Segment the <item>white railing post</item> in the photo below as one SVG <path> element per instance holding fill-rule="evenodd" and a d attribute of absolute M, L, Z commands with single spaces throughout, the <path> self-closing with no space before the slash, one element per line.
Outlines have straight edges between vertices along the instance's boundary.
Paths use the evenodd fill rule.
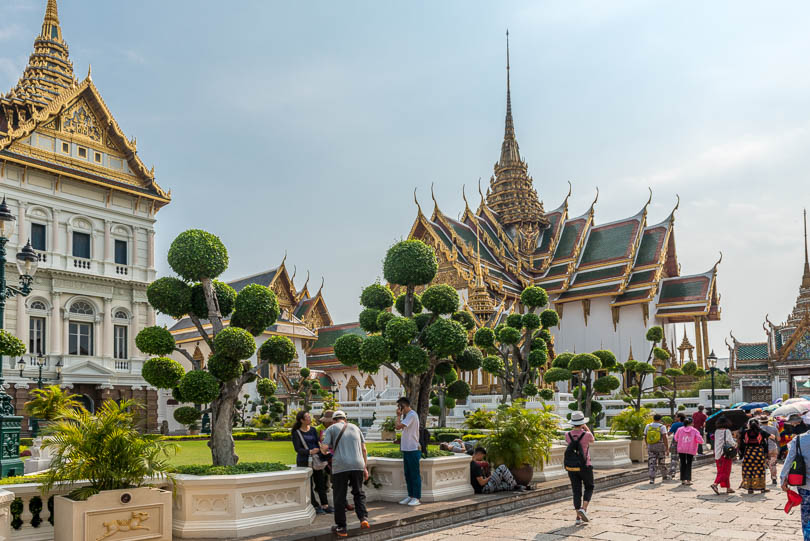
<path fill-rule="evenodd" d="M 14 494 L 6 490 L 0 490 L 0 541 L 9 541 L 11 534 L 11 517 L 10 506 L 15 498 Z"/>

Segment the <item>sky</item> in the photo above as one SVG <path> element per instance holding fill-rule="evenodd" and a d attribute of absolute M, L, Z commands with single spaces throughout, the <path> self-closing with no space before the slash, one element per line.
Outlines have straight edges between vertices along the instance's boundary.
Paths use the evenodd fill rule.
<path fill-rule="evenodd" d="M 184 229 L 201 228 L 219 235 L 229 248 L 230 266 L 222 278 L 232 279 L 277 266 L 285 255 L 299 287 L 309 269 L 311 290 L 325 280 L 324 295 L 335 322 L 356 321 L 361 288 L 379 278 L 386 248 L 407 236 L 415 218 L 414 187 L 426 212 L 432 208 L 430 185 L 443 212 L 454 217 L 464 208 L 460 188 L 477 195 L 478 178 L 487 183 L 501 148 L 505 107 L 505 29 L 510 31 L 513 111 L 520 148 L 547 211 L 559 206 L 572 182 L 571 215 L 585 213 L 599 187 L 596 222 L 604 223 L 636 214 L 653 191 L 648 223 L 662 222 L 681 196 L 674 237 L 683 274 L 704 273 L 723 255 L 718 276 L 723 320 L 709 324 L 711 345 L 720 357 L 728 353 L 723 341 L 731 329 L 740 341 L 764 340 L 762 325 L 766 312 L 774 322 L 783 322 L 795 303 L 803 265 L 802 209 L 808 204 L 807 180 L 810 169 L 810 62 L 809 3 L 794 1 L 772 5 L 748 1 L 686 2 L 616 1 L 498 2 L 444 1 L 383 2 L 156 0 L 129 2 L 59 0 L 60 22 L 80 81 L 92 63 L 92 78 L 126 135 L 137 137 L 139 154 L 174 200 L 157 214 L 157 259 L 161 276 L 170 272 L 164 256 L 173 238 Z M 45 0 L 1 0 L 0 5 L 0 92 L 10 90 L 22 73 L 43 19 Z"/>

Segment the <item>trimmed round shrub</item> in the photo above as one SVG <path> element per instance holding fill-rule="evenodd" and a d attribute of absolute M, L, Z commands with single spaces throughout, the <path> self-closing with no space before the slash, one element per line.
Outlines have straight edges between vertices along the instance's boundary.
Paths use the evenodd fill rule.
<path fill-rule="evenodd" d="M 567 381 L 571 379 L 571 373 L 568 369 L 554 367 L 546 371 L 543 375 L 543 380 L 548 383 L 554 383 L 562 381 Z"/>
<path fill-rule="evenodd" d="M 417 329 L 418 328 L 420 332 L 432 319 L 433 315 L 429 313 L 421 313 L 414 316 L 413 319 L 417 325 Z"/>
<path fill-rule="evenodd" d="M 405 315 L 405 304 L 406 292 L 397 297 L 395 304 L 395 308 L 401 315 Z M 421 297 L 415 293 L 414 296 L 412 311 L 412 314 L 418 314 L 422 312 L 423 308 L 421 301 Z"/>
<path fill-rule="evenodd" d="M 452 286 L 445 284 L 439 284 L 428 287 L 421 295 L 421 300 L 424 307 L 431 312 L 435 314 L 451 314 L 458 310 L 459 300 L 458 292 Z"/>
<path fill-rule="evenodd" d="M 460 323 L 465 330 L 470 331 L 475 328 L 475 321 L 473 317 L 469 312 L 465 311 L 457 311 L 452 314 L 451 319 Z"/>
<path fill-rule="evenodd" d="M 506 325 L 513 328 L 517 329 L 521 329 L 523 325 L 522 323 L 523 317 L 521 314 L 513 313 L 506 317 Z"/>
<path fill-rule="evenodd" d="M 174 351 L 175 345 L 175 340 L 172 334 L 165 327 L 157 326 L 150 326 L 142 329 L 136 336 L 135 342 L 137 347 L 140 351 L 149 355 L 165 356 L 170 354 Z"/>
<path fill-rule="evenodd" d="M 502 328 L 499 334 L 499 338 L 502 343 L 512 345 L 516 344 L 520 341 L 521 337 L 521 331 L 516 328 L 509 326 L 505 326 L 507 327 Z"/>
<path fill-rule="evenodd" d="M 386 330 L 386 326 L 388 322 L 397 317 L 393 313 L 386 311 L 381 311 L 377 318 L 376 325 L 378 330 L 385 336 Z"/>
<path fill-rule="evenodd" d="M 465 349 L 467 342 L 467 334 L 463 327 L 458 323 L 454 321 L 440 318 L 430 325 L 426 330 L 425 334 L 426 342 L 430 350 L 439 357 L 456 355 Z"/>
<path fill-rule="evenodd" d="M 410 318 L 392 316 L 393 318 L 386 324 L 385 331 L 386 338 L 396 345 L 403 345 L 407 344 L 416 337 L 418 331 L 416 323 Z"/>
<path fill-rule="evenodd" d="M 434 373 L 442 377 L 448 374 L 453 368 L 451 363 L 447 362 L 442 362 L 435 367 Z"/>
<path fill-rule="evenodd" d="M 530 350 L 535 351 L 533 350 L 538 350 L 547 351 L 547 344 L 545 340 L 538 336 L 533 338 L 530 346 Z"/>
<path fill-rule="evenodd" d="M 310 369 L 306 367 L 302 367 L 299 372 L 300 376 L 305 379 L 309 377 L 311 373 Z"/>
<path fill-rule="evenodd" d="M 523 387 L 522 391 L 524 396 L 533 397 L 537 395 L 539 391 L 537 385 L 532 382 L 527 382 Z"/>
<path fill-rule="evenodd" d="M 495 337 L 497 341 L 500 341 L 500 333 L 505 327 L 506 329 L 506 324 L 504 323 L 500 323 L 493 329 L 494 331 Z"/>
<path fill-rule="evenodd" d="M 489 348 L 494 346 L 495 340 L 495 333 L 491 328 L 487 327 L 482 327 L 476 331 L 475 335 L 473 340 L 475 345 L 481 348 Z"/>
<path fill-rule="evenodd" d="M 540 398 L 545 401 L 553 399 L 554 395 L 554 391 L 551 389 L 545 388 L 540 390 L 538 394 L 539 394 Z"/>
<path fill-rule="evenodd" d="M 547 329 L 541 329 L 539 333 L 538 334 L 541 338 L 547 342 L 551 341 L 552 336 L 549 330 Z"/>
<path fill-rule="evenodd" d="M 265 398 L 270 397 L 274 395 L 277 389 L 277 384 L 272 380 L 268 378 L 259 378 L 256 384 L 256 388 L 259 395 Z"/>
<path fill-rule="evenodd" d="M 434 249 L 421 241 L 412 239 L 396 243 L 387 252 L 383 266 L 383 273 L 385 280 L 392 284 L 407 286 L 425 285 L 432 281 L 438 271 L 438 264 Z"/>
<path fill-rule="evenodd" d="M 280 309 L 275 293 L 267 287 L 257 284 L 249 284 L 239 291 L 234 302 L 234 311 L 231 320 L 231 326 L 237 326 L 243 328 L 255 336 L 260 334 L 277 321 L 280 314 Z"/>
<path fill-rule="evenodd" d="M 491 355 L 486 357 L 482 361 L 482 368 L 485 372 L 496 375 L 502 374 L 505 368 L 503 361 L 500 357 Z"/>
<path fill-rule="evenodd" d="M 178 278 L 170 277 L 162 277 L 152 282 L 147 288 L 147 298 L 150 304 L 157 312 L 168 315 L 174 318 L 178 319 L 188 314 L 191 309 L 191 301 L 192 291 L 190 286 Z"/>
<path fill-rule="evenodd" d="M 569 363 L 568 369 L 572 371 L 593 370 L 598 370 L 602 367 L 600 359 L 596 356 L 590 353 L 581 353 L 574 356 Z"/>
<path fill-rule="evenodd" d="M 191 229 L 179 234 L 171 244 L 168 254 L 168 262 L 171 268 L 182 278 L 190 282 L 196 282 L 215 278 L 227 269 L 229 260 L 226 247 L 217 236 L 199 229 Z"/>
<path fill-rule="evenodd" d="M 651 342 L 658 342 L 662 341 L 663 337 L 663 328 L 659 326 L 653 326 L 647 330 L 646 335 L 646 339 Z"/>
<path fill-rule="evenodd" d="M 653 351 L 653 355 L 656 359 L 664 361 L 668 360 L 670 358 L 670 354 L 664 349 L 659 347 L 655 347 Z"/>
<path fill-rule="evenodd" d="M 293 342 L 285 336 L 276 336 L 275 335 L 267 338 L 261 345 L 258 350 L 258 359 L 276 365 L 285 365 L 289 363 L 295 358 L 296 352 Z"/>
<path fill-rule="evenodd" d="M 450 397 L 446 397 L 445 400 L 445 408 L 449 410 L 451 410 L 456 407 L 456 401 L 455 399 Z"/>
<path fill-rule="evenodd" d="M 354 334 L 347 334 L 338 338 L 335 342 L 333 347 L 336 356 L 341 363 L 347 366 L 354 366 L 361 360 L 361 350 L 363 338 Z"/>
<path fill-rule="evenodd" d="M 227 356 L 216 353 L 208 359 L 207 367 L 208 371 L 216 378 L 221 381 L 229 381 L 235 379 L 241 375 L 243 371 L 243 366 L 240 360 L 234 359 Z"/>
<path fill-rule="evenodd" d="M 386 339 L 381 336 L 370 336 L 364 340 L 361 349 L 361 362 L 358 366 L 364 372 L 369 372 L 374 373 L 379 369 L 379 365 L 389 360 L 389 345 Z M 360 366 L 370 367 L 377 366 L 376 370 L 366 370 Z"/>
<path fill-rule="evenodd" d="M 522 324 L 525 329 L 533 330 L 541 327 L 541 318 L 537 314 L 531 313 L 527 313 L 522 318 Z"/>
<path fill-rule="evenodd" d="M 460 370 L 473 371 L 480 368 L 484 358 L 482 352 L 478 348 L 471 346 L 467 346 L 456 358 L 456 364 Z"/>
<path fill-rule="evenodd" d="M 672 383 L 669 377 L 665 376 L 658 376 L 654 378 L 653 382 L 655 386 L 660 387 L 664 387 L 668 386 Z"/>
<path fill-rule="evenodd" d="M 436 417 L 440 416 L 441 412 L 440 406 L 436 405 L 433 405 L 429 406 L 429 414 Z"/>
<path fill-rule="evenodd" d="M 398 351 L 397 360 L 402 371 L 407 374 L 422 374 L 428 370 L 430 361 L 427 353 L 420 347 L 416 345 L 407 345 Z"/>
<path fill-rule="evenodd" d="M 600 359 L 602 369 L 609 369 L 615 367 L 617 363 L 616 357 L 611 351 L 607 350 L 598 350 L 593 352 L 593 356 L 594 355 Z"/>
<path fill-rule="evenodd" d="M 443 380 L 446 385 L 449 385 L 458 380 L 458 375 L 457 371 L 453 368 L 451 368 L 449 372 L 443 376 Z"/>
<path fill-rule="evenodd" d="M 378 317 L 382 311 L 374 308 L 365 308 L 359 315 L 359 323 L 361 328 L 368 333 L 376 333 L 380 331 L 377 322 Z"/>
<path fill-rule="evenodd" d="M 198 404 L 205 404 L 210 402 L 217 398 L 220 392 L 220 384 L 216 377 L 204 370 L 192 370 L 185 375 L 180 381 L 179 386 L 181 394 L 186 401 Z"/>
<path fill-rule="evenodd" d="M 548 303 L 548 296 L 546 292 L 543 288 L 535 286 L 529 286 L 521 294 L 521 303 L 530 309 L 532 309 L 544 306 Z"/>
<path fill-rule="evenodd" d="M 367 308 L 373 308 L 379 310 L 384 310 L 390 307 L 394 304 L 394 296 L 392 291 L 387 286 L 377 283 L 375 283 L 363 289 L 360 298 L 361 305 Z"/>
<path fill-rule="evenodd" d="M 177 383 L 184 377 L 185 371 L 182 365 L 173 359 L 166 357 L 156 357 L 146 361 L 142 367 L 142 374 L 143 379 L 156 388 L 165 389 L 171 389 L 179 384 Z"/>
<path fill-rule="evenodd" d="M 171 391 L 172 398 L 178 402 L 178 403 L 182 403 L 186 401 L 183 399 L 179 389 L 179 387 L 173 387 Z"/>
<path fill-rule="evenodd" d="M 446 392 L 446 396 L 452 398 L 456 400 L 461 400 L 466 399 L 469 395 L 471 391 L 469 384 L 462 380 L 458 380 L 447 386 Z"/>
<path fill-rule="evenodd" d="M 617 389 L 621 386 L 621 381 L 615 376 L 611 375 L 607 375 L 599 378 L 594 381 L 593 387 L 596 392 L 604 394 L 609 393 Z"/>
<path fill-rule="evenodd" d="M 569 364 L 574 355 L 569 352 L 564 352 L 556 355 L 552 362 L 552 367 L 568 369 Z"/>
<path fill-rule="evenodd" d="M 233 311 L 234 305 L 237 293 L 231 286 L 217 280 L 212 283 L 220 311 L 221 317 L 228 317 Z M 207 304 L 205 299 L 203 286 L 200 282 L 191 286 L 191 299 L 190 312 L 201 319 L 209 319 L 209 313 Z"/>
<path fill-rule="evenodd" d="M 199 421 L 202 415 L 198 409 L 190 406 L 183 406 L 176 409 L 173 414 L 175 420 L 182 425 L 189 425 L 194 424 Z"/>
<path fill-rule="evenodd" d="M 600 413 L 602 412 L 603 408 L 602 404 L 597 400 L 592 400 L 591 405 L 591 414 L 592 416 L 596 416 Z"/>
<path fill-rule="evenodd" d="M 542 349 L 535 349 L 529 352 L 528 359 L 529 366 L 533 368 L 537 368 L 541 367 L 545 365 L 548 359 L 548 355 L 546 350 Z"/>
<path fill-rule="evenodd" d="M 559 316 L 556 311 L 550 309 L 546 309 L 540 314 L 540 318 L 541 322 L 543 328 L 548 328 L 556 326 L 559 324 Z"/>
<path fill-rule="evenodd" d="M 253 337 L 247 330 L 237 327 L 227 327 L 218 333 L 215 337 L 213 341 L 215 351 L 218 355 L 238 361 L 250 358 L 256 350 L 256 345 Z"/>

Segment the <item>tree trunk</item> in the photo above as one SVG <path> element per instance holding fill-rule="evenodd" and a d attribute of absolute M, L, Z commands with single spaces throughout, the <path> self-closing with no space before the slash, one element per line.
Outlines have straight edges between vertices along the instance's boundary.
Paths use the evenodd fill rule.
<path fill-rule="evenodd" d="M 439 421 L 439 426 L 443 428 L 446 426 L 446 422 L 445 399 L 445 392 L 441 388 L 438 392 L 439 406 L 440 410 Z"/>
<path fill-rule="evenodd" d="M 414 301 L 415 285 L 407 285 L 406 288 L 406 294 L 404 306 L 404 312 L 403 316 L 410 318 L 413 314 L 413 305 Z"/>
<path fill-rule="evenodd" d="M 419 417 L 420 423 L 420 427 L 427 427 L 427 418 L 429 411 L 430 392 L 432 387 L 432 381 L 435 367 L 431 366 L 428 371 L 419 376 L 419 385 L 416 411 Z M 414 403 L 412 399 L 412 407 Z"/>
<path fill-rule="evenodd" d="M 214 292 L 212 281 L 210 278 L 203 278 L 201 282 L 209 314 L 208 318 L 212 325 L 213 335 L 216 336 L 216 334 L 222 330 L 223 326 L 221 320 L 221 314 L 218 303 L 218 300 Z"/>
<path fill-rule="evenodd" d="M 211 403 L 211 434 L 208 444 L 211 450 L 213 466 L 224 466 L 235 465 L 240 458 L 235 453 L 235 447 L 232 435 L 234 406 L 242 385 L 235 380 L 224 384 L 219 397 Z"/>

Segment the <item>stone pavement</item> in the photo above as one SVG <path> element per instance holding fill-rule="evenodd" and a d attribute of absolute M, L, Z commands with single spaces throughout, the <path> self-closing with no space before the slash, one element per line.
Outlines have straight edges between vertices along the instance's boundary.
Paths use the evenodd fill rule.
<path fill-rule="evenodd" d="M 654 486 L 645 481 L 602 492 L 596 491 L 589 509 L 590 524 L 575 527 L 571 500 L 541 506 L 411 538 L 428 541 L 473 538 L 477 541 L 513 539 L 543 541 L 590 539 L 624 541 L 655 539 L 700 540 L 710 539 L 714 541 L 729 540 L 787 541 L 802 539 L 799 510 L 796 506 L 788 516 L 783 509 L 787 497 L 777 486 L 770 493 L 749 495 L 739 489 L 736 494 L 716 496 L 709 487 L 715 476 L 715 467 L 709 465 L 693 470 L 693 487 L 682 487 L 678 481 L 661 483 L 660 478 Z M 732 471 L 732 488 L 740 483 L 740 463 L 736 462 Z"/>

